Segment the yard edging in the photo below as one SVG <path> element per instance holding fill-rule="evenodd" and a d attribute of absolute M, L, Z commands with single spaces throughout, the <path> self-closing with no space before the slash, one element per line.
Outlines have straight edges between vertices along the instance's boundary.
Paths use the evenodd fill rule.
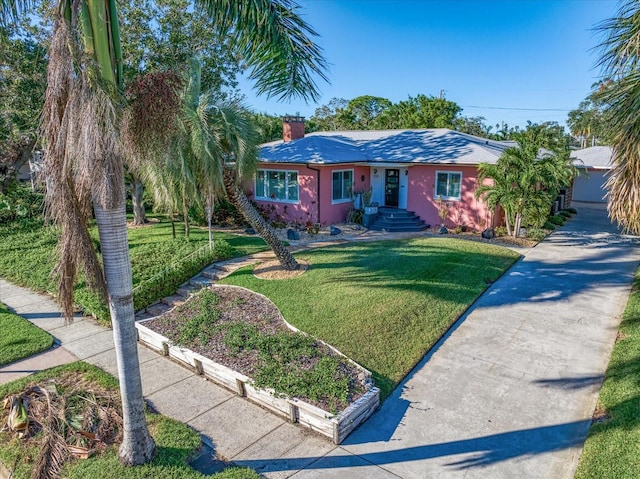
<path fill-rule="evenodd" d="M 336 415 L 296 398 L 285 398 L 277 397 L 272 390 L 255 388 L 250 378 L 223 365 L 215 362 L 187 348 L 172 343 L 169 339 L 142 324 L 155 318 L 156 317 L 141 320 L 135 323 L 138 340 L 152 349 L 194 370 L 198 375 L 202 375 L 236 394 L 249 400 L 294 423 L 298 423 L 330 439 L 336 444 L 340 444 L 347 436 L 376 411 L 380 404 L 380 389 L 374 386 L 371 377 L 371 372 L 347 357 L 335 348 L 320 340 L 317 340 L 348 361 L 361 371 L 365 378 L 364 382 L 367 389 L 366 393 Z M 301 332 L 283 319 L 281 318 L 289 329 L 296 332 Z M 238 286 L 228 285 L 215 285 L 215 287 L 236 288 L 247 289 Z M 252 294 L 257 294 L 265 298 L 264 295 L 251 291 Z"/>

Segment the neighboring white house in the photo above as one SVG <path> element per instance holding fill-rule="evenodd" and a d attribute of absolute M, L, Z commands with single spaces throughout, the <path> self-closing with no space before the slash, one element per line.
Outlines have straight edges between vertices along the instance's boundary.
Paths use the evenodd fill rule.
<path fill-rule="evenodd" d="M 605 197 L 607 192 L 605 186 L 608 175 L 612 167 L 611 161 L 612 155 L 612 149 L 608 146 L 594 146 L 588 148 L 572 151 L 570 155 L 574 160 L 574 165 L 582 171 L 574 179 L 572 190 L 572 201 L 597 202 L 603 203 L 608 201 Z"/>

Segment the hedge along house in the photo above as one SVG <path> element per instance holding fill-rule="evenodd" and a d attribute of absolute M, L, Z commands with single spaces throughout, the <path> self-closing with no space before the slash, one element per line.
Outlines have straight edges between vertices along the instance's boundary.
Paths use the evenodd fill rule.
<path fill-rule="evenodd" d="M 345 221 L 354 194 L 372 188 L 372 201 L 381 207 L 412 211 L 427 223 L 433 225 L 440 224 L 439 206 L 447 209 L 446 226 L 466 225 L 477 230 L 494 223 L 494 214 L 474 194 L 477 184 L 477 165 L 485 162 L 494 163 L 512 143 L 489 140 L 447 129 L 315 132 L 305 135 L 303 117 L 284 117 L 283 122 L 283 139 L 264 144 L 260 149 L 260 162 L 252 190 L 253 198 L 260 206 L 272 208 L 286 222 L 333 224 Z"/>

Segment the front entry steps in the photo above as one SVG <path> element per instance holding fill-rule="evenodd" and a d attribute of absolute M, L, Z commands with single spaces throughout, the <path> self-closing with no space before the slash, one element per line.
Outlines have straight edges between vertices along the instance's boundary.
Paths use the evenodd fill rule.
<path fill-rule="evenodd" d="M 429 225 L 412 211 L 408 211 L 403 209 L 387 207 L 379 207 L 378 211 L 378 215 L 375 220 L 371 225 L 369 229 L 374 231 L 397 232 L 418 232 L 429 228 Z"/>

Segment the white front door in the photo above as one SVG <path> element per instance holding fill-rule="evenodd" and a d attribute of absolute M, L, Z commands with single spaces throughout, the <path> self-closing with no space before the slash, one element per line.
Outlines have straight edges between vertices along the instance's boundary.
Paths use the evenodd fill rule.
<path fill-rule="evenodd" d="M 403 209 L 407 209 L 408 185 L 408 168 L 400 168 L 400 186 L 398 200 L 398 208 Z"/>

